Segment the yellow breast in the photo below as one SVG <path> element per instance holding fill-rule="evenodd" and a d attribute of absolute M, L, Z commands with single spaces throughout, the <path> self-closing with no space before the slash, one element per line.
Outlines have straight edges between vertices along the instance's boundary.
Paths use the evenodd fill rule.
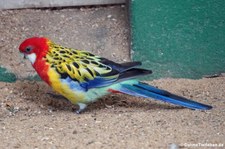
<path fill-rule="evenodd" d="M 48 74 L 50 82 L 51 85 L 54 90 L 62 95 L 72 102 L 73 104 L 77 104 L 78 102 L 83 103 L 85 103 L 85 98 L 83 93 L 81 92 L 77 92 L 71 89 L 70 88 L 68 84 L 64 83 L 60 80 L 60 76 L 54 69 L 50 68 L 48 72 Z"/>

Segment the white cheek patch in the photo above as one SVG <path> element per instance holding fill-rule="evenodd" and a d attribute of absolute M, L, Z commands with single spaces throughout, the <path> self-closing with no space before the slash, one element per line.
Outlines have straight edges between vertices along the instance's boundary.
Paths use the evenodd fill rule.
<path fill-rule="evenodd" d="M 34 53 L 30 54 L 26 55 L 26 56 L 32 64 L 34 64 L 36 60 L 36 55 L 37 54 Z"/>

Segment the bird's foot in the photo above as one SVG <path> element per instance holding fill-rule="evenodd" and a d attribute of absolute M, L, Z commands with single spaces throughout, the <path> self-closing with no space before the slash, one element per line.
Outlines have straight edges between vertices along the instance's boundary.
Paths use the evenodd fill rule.
<path fill-rule="evenodd" d="M 87 106 L 86 104 L 82 103 L 78 103 L 79 109 L 75 112 L 78 114 L 79 114 L 85 110 Z"/>

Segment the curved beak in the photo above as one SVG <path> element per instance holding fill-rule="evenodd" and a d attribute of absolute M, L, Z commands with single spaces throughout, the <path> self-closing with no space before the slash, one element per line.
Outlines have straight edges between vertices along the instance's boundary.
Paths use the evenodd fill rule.
<path fill-rule="evenodd" d="M 27 59 L 26 55 L 24 53 L 20 52 L 21 57 L 23 57 L 23 59 Z"/>

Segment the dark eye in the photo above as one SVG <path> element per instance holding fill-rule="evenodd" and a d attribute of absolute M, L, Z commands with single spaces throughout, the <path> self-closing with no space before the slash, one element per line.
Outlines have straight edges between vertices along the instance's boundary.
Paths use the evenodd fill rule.
<path fill-rule="evenodd" d="M 33 48 L 29 46 L 27 48 L 26 46 L 25 52 L 28 53 L 31 51 L 32 51 Z"/>

